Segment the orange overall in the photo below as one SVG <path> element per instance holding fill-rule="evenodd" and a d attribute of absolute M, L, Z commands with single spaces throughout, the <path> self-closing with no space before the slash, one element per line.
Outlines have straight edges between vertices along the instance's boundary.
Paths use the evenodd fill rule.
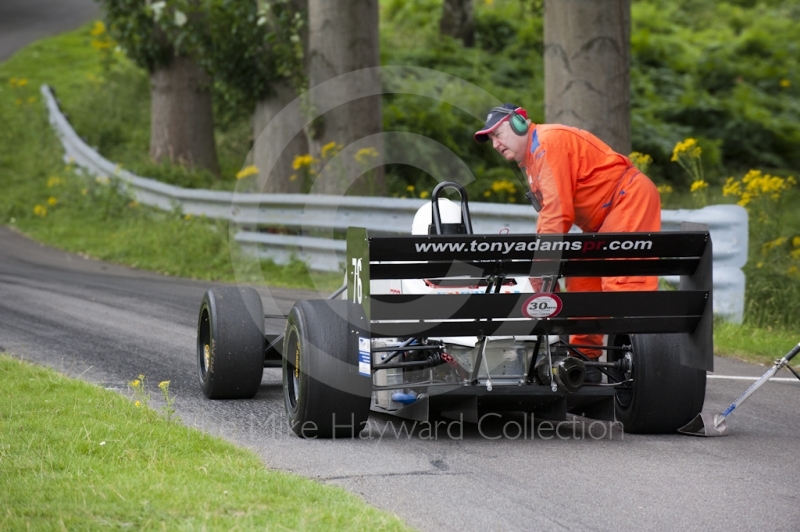
<path fill-rule="evenodd" d="M 565 125 L 533 124 L 529 130 L 526 154 L 521 166 L 525 171 L 532 191 L 542 205 L 537 225 L 538 233 L 567 233 L 574 224 L 587 233 L 620 232 L 658 232 L 661 227 L 661 206 L 659 194 L 653 182 L 635 167 L 630 159 L 613 151 L 610 147 L 589 132 Z M 567 291 L 645 291 L 658 289 L 658 277 L 605 277 L 567 278 Z M 602 345 L 603 335 L 573 335 L 570 340 L 574 344 Z M 588 357 L 595 358 L 601 356 L 601 350 L 583 350 Z"/>

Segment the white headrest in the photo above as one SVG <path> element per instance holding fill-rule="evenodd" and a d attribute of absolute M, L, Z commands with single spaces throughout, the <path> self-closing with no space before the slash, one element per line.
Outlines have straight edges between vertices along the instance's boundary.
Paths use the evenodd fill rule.
<path fill-rule="evenodd" d="M 427 235 L 429 226 L 432 224 L 432 209 L 431 202 L 427 202 L 426 204 L 419 208 L 412 222 L 412 235 Z M 446 198 L 439 198 L 439 207 L 441 218 L 441 223 L 446 224 L 460 223 L 462 221 L 461 216 L 461 209 L 460 205 L 453 202 Z"/>

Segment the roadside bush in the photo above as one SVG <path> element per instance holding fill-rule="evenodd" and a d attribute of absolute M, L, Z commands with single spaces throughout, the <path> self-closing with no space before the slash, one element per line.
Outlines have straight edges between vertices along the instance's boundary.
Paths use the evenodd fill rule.
<path fill-rule="evenodd" d="M 757 167 L 775 169 L 800 167 L 800 109 L 797 104 L 800 45 L 792 35 L 800 34 L 800 2 L 701 2 L 694 0 L 649 0 L 634 2 L 632 40 L 634 148 L 653 156 L 659 175 L 680 184 L 686 184 L 680 172 L 668 165 L 670 146 L 686 135 L 708 144 L 712 139 L 720 144 L 717 156 L 706 149 L 707 159 L 703 160 L 711 176 L 722 177 L 727 172 Z"/>
<path fill-rule="evenodd" d="M 712 187 L 703 179 L 702 150 L 693 139 L 689 138 L 677 144 L 673 150 L 672 160 L 684 169 L 692 181 L 688 191 L 688 198 L 697 208 L 713 203 L 734 202 L 748 210 L 749 247 L 747 264 L 744 269 L 746 285 L 744 321 L 746 325 L 769 329 L 796 330 L 800 319 L 800 211 L 791 207 L 800 201 L 800 190 L 793 175 L 785 178 L 752 169 L 740 177 L 729 176 L 722 187 Z M 683 204 L 688 200 L 685 191 Z"/>

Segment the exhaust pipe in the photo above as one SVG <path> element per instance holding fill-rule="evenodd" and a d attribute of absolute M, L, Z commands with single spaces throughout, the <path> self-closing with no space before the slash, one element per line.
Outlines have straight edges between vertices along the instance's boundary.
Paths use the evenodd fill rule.
<path fill-rule="evenodd" d="M 583 361 L 574 357 L 557 357 L 552 359 L 552 367 L 548 367 L 546 358 L 541 359 L 536 366 L 536 372 L 539 378 L 543 383 L 548 384 L 551 382 L 551 376 L 559 386 L 568 392 L 575 392 L 583 385 L 586 374 L 586 368 Z"/>

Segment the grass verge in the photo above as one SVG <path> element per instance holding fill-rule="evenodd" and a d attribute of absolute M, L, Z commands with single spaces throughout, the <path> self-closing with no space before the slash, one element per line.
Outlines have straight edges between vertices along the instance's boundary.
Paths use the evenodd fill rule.
<path fill-rule="evenodd" d="M 409 530 L 398 518 L 368 506 L 348 492 L 289 474 L 267 470 L 254 454 L 196 430 L 163 419 L 153 410 L 137 407 L 121 395 L 0 354 L 0 482 L 0 530 L 73 530 L 144 529 L 183 530 Z"/>
<path fill-rule="evenodd" d="M 747 325 L 736 325 L 724 322 L 717 322 L 714 331 L 715 354 L 725 356 L 731 356 L 747 362 L 770 365 L 777 359 L 781 358 L 791 349 L 800 342 L 800 332 L 781 329 L 760 328 Z M 800 359 L 792 360 L 792 366 L 800 366 Z"/>

